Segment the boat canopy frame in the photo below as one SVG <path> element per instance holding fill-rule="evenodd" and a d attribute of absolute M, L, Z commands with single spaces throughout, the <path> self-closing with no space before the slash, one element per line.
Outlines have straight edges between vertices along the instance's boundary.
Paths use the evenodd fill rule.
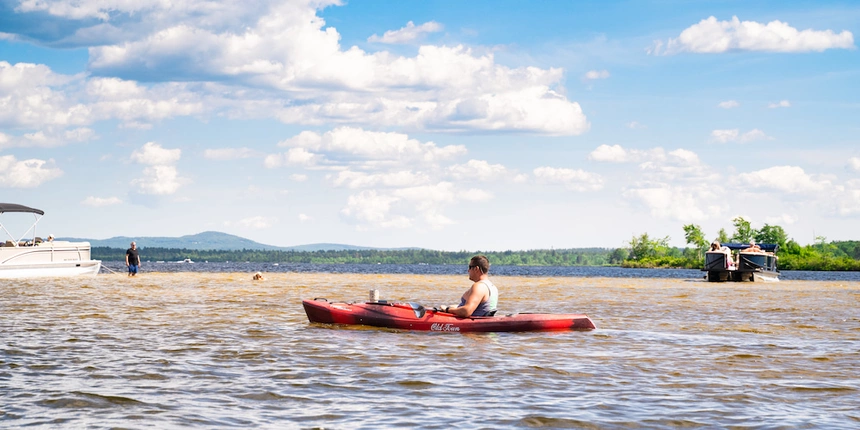
<path fill-rule="evenodd" d="M 19 204 L 5 203 L 0 203 L 0 216 L 4 213 L 32 213 L 35 219 L 35 220 L 31 227 L 24 232 L 21 237 L 16 239 L 14 235 L 8 231 L 2 223 L 0 223 L 0 227 L 6 234 L 16 245 L 24 239 L 31 230 L 35 241 L 36 235 L 36 227 L 42 216 L 44 216 L 44 211 Z"/>

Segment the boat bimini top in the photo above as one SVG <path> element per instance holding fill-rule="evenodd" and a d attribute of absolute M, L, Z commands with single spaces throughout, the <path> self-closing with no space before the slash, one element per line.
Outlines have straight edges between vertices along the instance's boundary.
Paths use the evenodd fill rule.
<path fill-rule="evenodd" d="M 0 203 L 0 216 L 4 213 L 31 213 L 34 215 L 35 221 L 31 227 L 19 238 L 15 238 L 0 222 L 0 229 L 2 229 L 14 243 L 18 243 L 32 230 L 34 238 L 36 233 L 35 229 L 38 222 L 45 213 L 41 210 L 17 204 L 7 203 Z"/>

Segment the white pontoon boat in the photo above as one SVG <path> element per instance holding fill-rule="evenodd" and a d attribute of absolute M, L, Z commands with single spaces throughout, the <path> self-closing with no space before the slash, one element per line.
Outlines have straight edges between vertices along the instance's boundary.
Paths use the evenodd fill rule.
<path fill-rule="evenodd" d="M 0 219 L 0 227 L 9 239 L 0 242 L 0 278 L 64 277 L 97 274 L 101 266 L 101 261 L 91 259 L 91 247 L 89 242 L 48 241 L 36 236 L 36 225 L 45 213 L 41 210 L 16 204 L 0 203 L 0 217 L 7 213 L 32 213 L 36 221 L 22 236 L 17 238 L 7 230 Z M 32 238 L 25 239 L 31 232 Z"/>

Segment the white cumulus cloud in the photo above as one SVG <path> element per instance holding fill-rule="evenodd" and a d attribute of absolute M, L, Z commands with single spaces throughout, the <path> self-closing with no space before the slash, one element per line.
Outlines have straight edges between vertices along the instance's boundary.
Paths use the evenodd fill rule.
<path fill-rule="evenodd" d="M 852 32 L 846 30 L 839 33 L 829 30 L 816 30 L 808 29 L 800 31 L 786 23 L 776 20 L 764 24 L 753 21 L 741 21 L 735 16 L 729 21 L 719 21 L 713 15 L 686 29 L 676 38 L 670 38 L 667 42 L 657 41 L 649 50 L 650 54 L 669 55 L 683 52 L 702 53 L 720 53 L 732 51 L 801 52 L 819 52 L 829 49 L 854 49 L 854 42 Z"/>
<path fill-rule="evenodd" d="M 284 158 L 287 163 L 296 164 L 308 164 L 324 159 L 333 164 L 342 165 L 351 163 L 372 161 L 392 164 L 405 162 L 432 163 L 465 154 L 467 149 L 462 145 L 437 146 L 434 142 L 421 142 L 402 133 L 390 132 L 376 132 L 350 127 L 340 127 L 322 134 L 306 131 L 279 143 L 279 146 L 292 147 Z M 267 159 L 267 165 L 279 165 L 276 161 Z"/>
<path fill-rule="evenodd" d="M 603 180 L 601 176 L 596 174 L 577 169 L 558 168 L 550 167 L 539 167 L 533 170 L 533 174 L 538 182 L 552 184 L 560 184 L 573 191 L 596 191 L 603 188 Z"/>
<path fill-rule="evenodd" d="M 767 224 L 774 225 L 791 225 L 798 221 L 798 216 L 787 214 L 782 214 L 775 216 L 768 216 L 764 219 Z"/>
<path fill-rule="evenodd" d="M 691 187 L 666 185 L 659 186 L 634 188 L 627 190 L 623 193 L 624 197 L 639 201 L 647 207 L 654 218 L 672 219 L 684 222 L 700 221 L 708 218 L 709 213 L 718 213 L 719 207 L 707 203 L 711 198 L 710 193 L 704 190 Z"/>
<path fill-rule="evenodd" d="M 12 64 L 0 60 L 0 127 L 8 126 L 34 128 L 80 126 L 92 122 L 92 108 L 67 95 L 64 90 L 68 86 L 81 79 L 53 73 L 48 66 L 24 63 Z"/>
<path fill-rule="evenodd" d="M 53 160 L 43 160 L 35 159 L 19 160 L 13 155 L 0 156 L 0 187 L 5 188 L 34 188 L 48 181 L 62 176 L 63 172 L 59 168 L 55 167 Z"/>
<path fill-rule="evenodd" d="M 242 227 L 252 229 L 264 229 L 269 228 L 277 222 L 277 218 L 272 217 L 256 216 L 240 219 L 236 224 Z"/>
<path fill-rule="evenodd" d="M 484 160 L 477 160 L 473 159 L 464 164 L 453 165 L 448 168 L 449 173 L 456 179 L 461 180 L 470 180 L 489 181 L 502 178 L 508 176 L 508 170 L 502 164 L 491 164 Z"/>
<path fill-rule="evenodd" d="M 372 190 L 365 190 L 348 198 L 346 205 L 341 211 L 341 215 L 349 222 L 356 224 L 360 229 L 377 228 L 390 228 L 427 227 L 431 229 L 438 229 L 456 222 L 443 213 L 447 206 L 461 202 L 482 202 L 493 198 L 491 193 L 478 189 L 463 189 L 450 182 L 444 182 L 393 189 L 388 191 Z"/>
<path fill-rule="evenodd" d="M 0 60 L 0 127 L 5 126 L 36 130 L 32 136 L 45 135 L 44 139 L 30 139 L 29 144 L 40 146 L 57 146 L 70 142 L 87 140 L 93 137 L 93 132 L 84 126 L 103 120 L 118 119 L 124 128 L 149 128 L 152 122 L 171 117 L 203 112 L 204 108 L 199 95 L 187 89 L 188 83 L 157 83 L 145 86 L 135 82 L 116 78 L 89 77 L 83 74 L 71 76 L 55 73 L 48 66 L 24 63 L 12 64 Z M 21 139 L 16 146 L 27 146 L 27 139 Z"/>
<path fill-rule="evenodd" d="M 611 145 L 602 144 L 589 154 L 588 159 L 596 161 L 605 162 L 620 163 L 629 161 L 631 157 L 630 152 L 619 145 Z"/>
<path fill-rule="evenodd" d="M 445 207 L 460 201 L 469 202 L 482 202 L 492 199 L 492 194 L 486 191 L 478 189 L 457 189 L 453 183 L 447 182 L 440 182 L 436 184 L 396 189 L 391 193 L 404 202 L 404 206 L 408 208 L 415 223 L 420 220 L 432 229 L 438 229 L 454 223 L 450 218 L 443 214 Z"/>
<path fill-rule="evenodd" d="M 137 189 L 140 194 L 157 195 L 168 195 L 173 194 L 178 190 L 181 185 L 177 170 L 174 166 L 160 165 L 146 167 L 143 171 L 143 177 L 136 179 L 131 182 Z"/>
<path fill-rule="evenodd" d="M 659 147 L 643 150 L 628 150 L 617 145 L 613 147 L 606 146 L 593 152 L 590 158 L 598 161 L 617 162 L 638 162 L 638 169 L 627 173 L 632 182 L 623 189 L 622 196 L 634 203 L 643 205 L 653 217 L 660 219 L 671 219 L 683 222 L 698 221 L 721 214 L 722 209 L 720 205 L 721 193 L 725 193 L 724 187 L 703 187 L 702 184 L 721 183 L 725 182 L 718 170 L 711 169 L 702 163 L 699 157 L 695 152 L 681 148 L 669 151 Z"/>
<path fill-rule="evenodd" d="M 115 77 L 105 78 L 96 77 L 87 81 L 85 91 L 87 106 L 93 119 L 109 119 L 116 118 L 122 121 L 125 128 L 149 129 L 154 122 L 178 116 L 186 116 L 208 111 L 199 92 L 184 83 L 160 83 L 148 86 L 144 86 L 138 82 L 120 79 Z"/>
<path fill-rule="evenodd" d="M 256 155 L 256 153 L 253 149 L 242 147 L 244 148 L 230 148 L 208 149 L 204 150 L 204 158 L 213 160 L 228 161 L 238 159 L 250 158 Z"/>
<path fill-rule="evenodd" d="M 788 193 L 812 193 L 824 191 L 832 187 L 832 183 L 829 179 L 807 174 L 801 167 L 793 166 L 777 166 L 753 172 L 739 174 L 738 177 L 748 188 L 763 188 L 776 190 Z"/>
<path fill-rule="evenodd" d="M 393 191 L 393 195 L 411 202 L 416 205 L 420 209 L 434 208 L 441 204 L 453 203 L 460 200 L 465 201 L 479 202 L 488 200 L 492 198 L 491 194 L 485 191 L 477 189 L 468 189 L 464 190 L 456 188 L 453 183 L 444 181 L 436 184 L 404 188 Z"/>
<path fill-rule="evenodd" d="M 410 20 L 406 26 L 400 29 L 386 31 L 381 37 L 374 34 L 368 38 L 368 42 L 376 42 L 390 44 L 401 44 L 410 43 L 419 39 L 428 33 L 441 32 L 444 26 L 434 21 L 430 21 L 417 26 Z"/>
<path fill-rule="evenodd" d="M 711 139 L 713 142 L 724 143 L 733 141 L 737 141 L 739 136 L 739 129 L 723 129 L 719 130 L 713 130 L 711 133 Z"/>
<path fill-rule="evenodd" d="M 725 101 L 719 102 L 717 106 L 724 109 L 728 109 L 735 108 L 740 106 L 740 103 L 734 100 L 729 100 Z"/>
<path fill-rule="evenodd" d="M 636 173 L 637 179 L 646 179 L 649 184 L 666 182 L 685 181 L 701 182 L 707 180 L 715 180 L 714 175 L 710 169 L 705 168 L 698 156 L 695 152 L 681 148 L 669 152 L 660 147 L 642 150 L 634 149 L 626 149 L 619 145 L 601 145 L 589 154 L 589 160 L 612 163 L 638 163 L 638 169 Z"/>
<path fill-rule="evenodd" d="M 181 157 L 181 149 L 165 149 L 160 144 L 153 142 L 147 142 L 138 150 L 132 153 L 131 159 L 141 164 L 154 165 L 167 165 L 176 163 Z"/>
<path fill-rule="evenodd" d="M 851 170 L 855 171 L 860 172 L 860 157 L 852 157 L 848 159 L 847 167 Z"/>
<path fill-rule="evenodd" d="M 323 160 L 324 156 L 313 153 L 304 148 L 290 148 L 287 152 L 267 155 L 264 160 L 264 166 L 268 168 L 276 168 L 290 165 L 297 166 L 312 166 Z"/>
<path fill-rule="evenodd" d="M 38 131 L 17 136 L 7 135 L 0 132 L 0 149 L 14 147 L 24 147 L 29 148 L 40 147 L 49 148 L 62 146 L 71 143 L 82 142 L 86 142 L 96 138 L 95 130 L 85 127 L 66 129 L 59 127 L 50 126 L 45 129 Z"/>
<path fill-rule="evenodd" d="M 326 7 L 325 2 L 272 2 L 241 10 L 238 4 L 185 9 L 171 2 L 155 2 L 139 9 L 123 3 L 100 6 L 99 10 L 112 16 L 118 14 L 131 21 L 144 20 L 148 25 L 125 25 L 119 31 L 134 27 L 147 32 L 141 34 L 123 33 L 123 42 L 90 47 L 90 68 L 96 72 L 121 77 L 142 77 L 149 81 L 212 81 L 213 95 L 225 92 L 219 85 L 239 85 L 276 91 L 273 97 L 262 91 L 240 91 L 252 108 L 247 111 L 241 103 L 230 110 L 235 115 L 259 114 L 273 116 L 287 123 L 316 125 L 325 123 L 370 124 L 440 130 L 527 131 L 552 135 L 578 135 L 588 130 L 589 125 L 579 105 L 556 90 L 563 85 L 564 74 L 562 69 L 530 67 L 511 68 L 496 63 L 492 52 L 482 53 L 465 46 L 421 46 L 415 56 L 405 57 L 385 51 L 367 52 L 356 46 L 341 47 L 340 34 L 317 15 L 317 8 Z M 434 30 L 438 24 L 407 27 L 379 40 L 401 41 Z M 464 103 L 485 104 L 487 109 L 473 110 L 466 119 L 458 108 Z M 237 26 L 237 18 L 233 13 L 252 25 Z M 191 109 L 203 104 L 184 103 Z"/>
<path fill-rule="evenodd" d="M 773 102 L 768 104 L 768 108 L 786 108 L 791 106 L 791 103 L 787 100 L 782 100 L 778 102 Z"/>
<path fill-rule="evenodd" d="M 842 216 L 855 216 L 860 215 L 860 180 L 852 180 L 846 182 L 845 186 L 837 194 L 835 200 L 837 213 Z"/>
<path fill-rule="evenodd" d="M 734 142 L 745 143 L 755 141 L 768 140 L 772 140 L 773 138 L 769 136 L 761 130 L 757 129 L 754 129 L 744 133 L 741 133 L 739 129 L 723 129 L 719 130 L 713 130 L 711 133 L 711 137 L 710 141 L 716 143 L 723 143 Z"/>
<path fill-rule="evenodd" d="M 122 200 L 116 197 L 111 197 L 103 198 L 90 196 L 81 202 L 82 205 L 94 207 L 101 207 L 114 205 L 122 203 Z"/>
<path fill-rule="evenodd" d="M 166 149 L 154 142 L 148 142 L 139 149 L 133 152 L 131 156 L 132 160 L 148 166 L 143 171 L 143 177 L 132 180 L 131 184 L 136 187 L 136 191 L 141 194 L 152 195 L 171 195 L 177 191 L 185 180 L 179 176 L 174 164 L 179 161 L 181 154 L 181 149 Z"/>
<path fill-rule="evenodd" d="M 392 204 L 398 201 L 398 198 L 388 195 L 380 195 L 374 190 L 366 190 L 357 194 L 349 196 L 346 206 L 341 210 L 341 214 L 348 218 L 354 218 L 358 223 L 369 224 L 377 224 L 405 228 L 412 224 L 404 217 L 398 217 L 393 221 L 389 216 Z"/>
<path fill-rule="evenodd" d="M 429 176 L 421 172 L 401 171 L 386 173 L 368 173 L 345 170 L 331 178 L 333 185 L 338 186 L 343 186 L 354 189 L 359 188 L 367 188 L 379 186 L 392 187 L 405 187 L 414 186 L 427 183 L 429 180 Z"/>
<path fill-rule="evenodd" d="M 390 127 L 451 132 L 469 131 L 526 132 L 549 135 L 580 135 L 591 127 L 579 104 L 563 94 L 565 74 L 561 68 L 509 67 L 496 62 L 491 48 L 423 45 L 411 57 L 383 51 L 368 52 L 356 46 L 341 46 L 341 34 L 317 14 L 326 7 L 342 5 L 341 1 L 263 1 L 253 3 L 234 1 L 208 2 L 98 2 L 25 1 L 13 12 L 33 21 L 42 13 L 50 14 L 54 31 L 42 34 L 44 44 L 58 43 L 71 48 L 88 47 L 90 75 L 63 77 L 42 66 L 3 66 L 0 74 L 22 74 L 13 68 L 28 68 L 25 93 L 13 95 L 10 109 L 0 109 L 0 126 L 6 121 L 40 127 L 46 125 L 85 125 L 95 120 L 118 118 L 125 128 L 148 129 L 157 121 L 177 116 L 221 114 L 231 118 L 274 118 L 285 123 L 317 126 L 325 124 Z M 379 37 L 380 41 L 405 42 L 442 28 L 433 21 L 420 25 L 413 24 Z M 86 93 L 85 101 L 78 103 L 80 96 L 71 92 Z"/>
<path fill-rule="evenodd" d="M 610 77 L 610 73 L 606 70 L 591 70 L 586 72 L 582 79 L 588 81 L 591 80 L 606 79 Z"/>
<path fill-rule="evenodd" d="M 608 145 L 604 144 L 599 146 L 589 154 L 588 159 L 593 161 L 615 163 L 639 162 L 644 161 L 657 161 L 665 159 L 665 151 L 661 148 L 657 148 L 646 150 L 626 149 L 619 145 Z"/>
<path fill-rule="evenodd" d="M 669 185 L 683 184 L 694 187 L 702 183 L 716 182 L 719 174 L 702 164 L 697 154 L 691 151 L 683 149 L 672 150 L 667 153 L 661 148 L 656 148 L 648 152 L 648 159 L 639 164 L 639 175 L 649 184 L 663 183 Z"/>

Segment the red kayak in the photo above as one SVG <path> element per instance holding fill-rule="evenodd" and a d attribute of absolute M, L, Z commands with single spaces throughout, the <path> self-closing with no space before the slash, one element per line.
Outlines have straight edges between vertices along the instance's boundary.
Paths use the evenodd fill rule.
<path fill-rule="evenodd" d="M 499 316 L 474 317 L 462 318 L 413 303 L 396 303 L 384 301 L 360 303 L 332 303 L 325 299 L 303 300 L 303 306 L 309 320 L 314 323 L 321 323 L 370 326 L 422 331 L 465 332 L 510 332 L 533 331 L 588 330 L 596 329 L 591 319 L 583 314 L 537 314 L 523 313 Z"/>

